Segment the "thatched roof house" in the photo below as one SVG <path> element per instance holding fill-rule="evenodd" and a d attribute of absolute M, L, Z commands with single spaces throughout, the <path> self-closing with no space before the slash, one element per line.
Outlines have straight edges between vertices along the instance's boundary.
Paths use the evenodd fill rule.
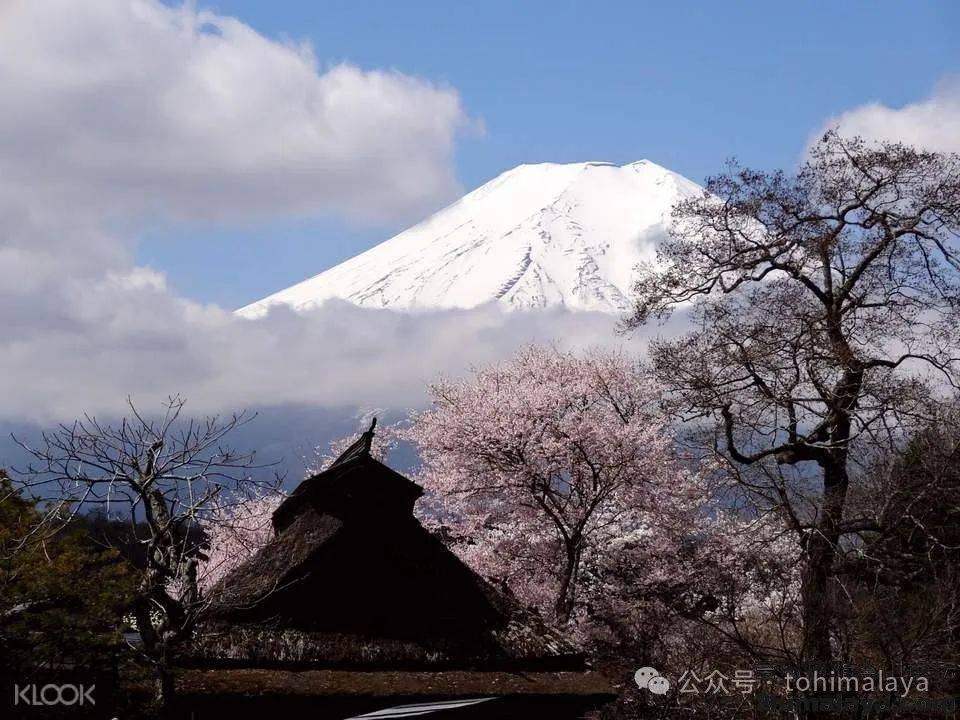
<path fill-rule="evenodd" d="M 213 604 L 192 646 L 183 654 L 179 690 L 196 715 L 206 705 L 222 715 L 224 702 L 244 698 L 238 707 L 252 715 L 283 700 L 284 708 L 323 709 L 321 717 L 342 718 L 403 704 L 443 702 L 441 717 L 482 717 L 489 710 L 499 717 L 525 716 L 575 717 L 608 698 L 611 692 L 603 678 L 586 668 L 582 654 L 508 594 L 478 576 L 417 522 L 412 510 L 423 489 L 370 456 L 373 427 L 323 472 L 304 481 L 272 516 L 276 537 L 255 556 L 225 577 L 209 593 Z M 495 699 L 468 705 L 461 703 L 484 698 Z"/>

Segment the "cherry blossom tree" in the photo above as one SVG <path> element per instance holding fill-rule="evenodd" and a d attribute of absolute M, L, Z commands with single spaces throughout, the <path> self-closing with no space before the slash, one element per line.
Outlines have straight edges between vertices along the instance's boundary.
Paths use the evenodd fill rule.
<path fill-rule="evenodd" d="M 576 615 L 589 612 L 592 600 L 582 592 L 593 587 L 603 596 L 605 557 L 629 537 L 650 556 L 676 557 L 677 545 L 699 516 L 706 494 L 701 476 L 677 457 L 658 405 L 658 390 L 640 366 L 619 352 L 594 351 L 581 356 L 548 347 L 530 346 L 505 363 L 480 368 L 464 381 L 445 380 L 432 385 L 433 408 L 413 416 L 402 436 L 416 444 L 424 464 L 419 479 L 429 492 L 420 508 L 426 519 L 442 526 L 459 554 L 480 573 L 506 581 L 525 601 L 544 609 L 561 625 Z"/>

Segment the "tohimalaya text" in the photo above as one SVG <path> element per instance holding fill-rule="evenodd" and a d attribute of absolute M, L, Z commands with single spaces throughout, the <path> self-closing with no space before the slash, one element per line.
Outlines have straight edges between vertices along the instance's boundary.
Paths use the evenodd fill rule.
<path fill-rule="evenodd" d="M 787 690 L 791 692 L 795 691 L 803 693 L 812 692 L 894 692 L 905 698 L 910 692 L 928 692 L 929 682 L 926 677 L 904 677 L 893 675 L 886 675 L 881 669 L 874 674 L 860 675 L 844 675 L 831 672 L 827 674 L 814 670 L 813 672 L 801 675 L 792 675 L 788 673 L 785 676 Z"/>

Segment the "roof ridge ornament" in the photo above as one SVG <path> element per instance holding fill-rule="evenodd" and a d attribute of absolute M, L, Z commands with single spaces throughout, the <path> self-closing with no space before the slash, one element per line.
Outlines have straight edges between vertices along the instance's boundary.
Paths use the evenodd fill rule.
<path fill-rule="evenodd" d="M 370 455 L 377 422 L 375 415 L 368 430 L 366 431 L 339 456 L 331 464 L 328 469 L 335 467 L 357 458 Z"/>
<path fill-rule="evenodd" d="M 361 435 L 361 439 L 363 442 L 363 451 L 369 455 L 371 451 L 373 438 L 375 434 L 375 430 L 377 423 L 377 418 L 375 415 L 372 419 L 369 429 Z"/>

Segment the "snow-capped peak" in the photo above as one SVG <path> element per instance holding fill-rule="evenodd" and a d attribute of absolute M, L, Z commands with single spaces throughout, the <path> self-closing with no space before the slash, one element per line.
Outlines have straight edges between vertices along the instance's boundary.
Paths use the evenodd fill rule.
<path fill-rule="evenodd" d="M 284 304 L 304 310 L 336 297 L 361 305 L 399 310 L 470 307 L 493 301 L 512 309 L 532 309 L 560 305 L 573 309 L 621 312 L 628 308 L 633 269 L 639 261 L 653 259 L 657 241 L 665 235 L 674 203 L 703 192 L 697 184 L 652 162 L 643 160 L 622 166 L 604 162 L 523 164 L 502 174 L 427 219 L 375 247 L 313 277 L 236 311 L 250 319 L 265 314 L 271 305 Z"/>

